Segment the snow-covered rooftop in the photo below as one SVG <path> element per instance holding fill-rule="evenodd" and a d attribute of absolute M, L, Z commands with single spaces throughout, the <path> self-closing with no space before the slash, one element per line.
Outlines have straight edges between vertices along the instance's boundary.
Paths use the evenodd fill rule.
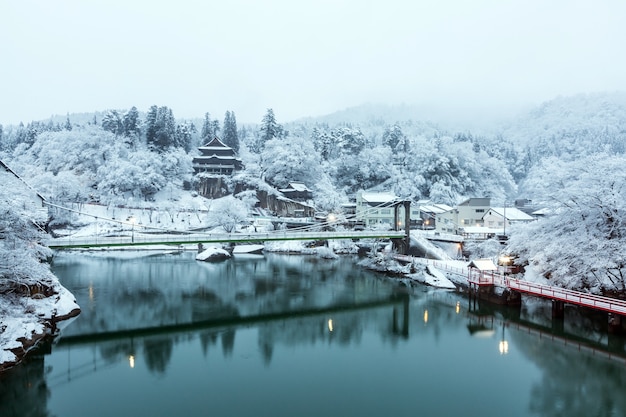
<path fill-rule="evenodd" d="M 452 207 L 445 204 L 429 204 L 427 205 L 421 205 L 419 206 L 420 210 L 424 212 L 438 214 L 443 213 L 449 211 L 453 209 Z"/>
<path fill-rule="evenodd" d="M 468 268 L 476 268 L 480 270 L 481 271 L 494 271 L 498 269 L 491 259 L 477 259 L 472 261 L 468 264 Z"/>
<path fill-rule="evenodd" d="M 306 186 L 306 185 L 300 182 L 290 182 L 289 185 L 289 187 L 301 192 L 310 191 Z"/>
<path fill-rule="evenodd" d="M 489 211 L 500 216 L 505 217 L 510 221 L 531 221 L 535 219 L 531 216 L 516 208 L 512 207 L 492 207 Z"/>
<path fill-rule="evenodd" d="M 390 202 L 398 198 L 394 193 L 386 192 L 363 192 L 361 195 L 362 200 L 372 203 L 383 203 Z"/>

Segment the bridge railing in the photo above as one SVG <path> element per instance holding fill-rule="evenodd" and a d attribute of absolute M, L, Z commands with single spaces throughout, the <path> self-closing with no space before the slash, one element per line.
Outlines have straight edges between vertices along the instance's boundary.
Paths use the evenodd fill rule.
<path fill-rule="evenodd" d="M 326 232 L 293 232 L 287 231 L 281 231 L 258 233 L 221 233 L 181 234 L 173 235 L 161 234 L 157 236 L 148 236 L 138 233 L 128 232 L 123 236 L 108 237 L 102 236 L 80 237 L 67 237 L 51 239 L 44 243 L 54 248 L 66 247 L 91 246 L 111 246 L 153 244 L 168 244 L 226 242 L 264 241 L 279 240 L 310 240 L 343 239 L 388 238 L 399 238 L 404 237 L 404 233 L 400 231 L 348 231 Z"/>
<path fill-rule="evenodd" d="M 511 278 L 507 278 L 507 287 L 518 291 L 549 298 L 561 301 L 597 309 L 620 314 L 626 314 L 626 301 L 576 291 L 529 282 Z"/>

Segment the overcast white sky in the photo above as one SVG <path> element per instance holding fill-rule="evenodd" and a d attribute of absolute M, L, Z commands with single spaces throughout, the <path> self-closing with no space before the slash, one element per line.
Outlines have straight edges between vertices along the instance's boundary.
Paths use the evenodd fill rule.
<path fill-rule="evenodd" d="M 618 0 L 292 0 L 168 0 L 1 0 L 0 5 L 0 124 L 9 124 L 44 119 L 56 114 L 136 107 L 144 112 L 153 104 L 171 107 L 176 118 L 202 117 L 205 112 L 222 121 L 226 110 L 234 111 L 239 122 L 260 122 L 267 108 L 273 108 L 279 122 L 325 114 L 364 103 L 418 103 L 471 112 L 497 113 L 502 109 L 541 102 L 562 95 L 602 91 L 626 91 L 626 1 Z"/>

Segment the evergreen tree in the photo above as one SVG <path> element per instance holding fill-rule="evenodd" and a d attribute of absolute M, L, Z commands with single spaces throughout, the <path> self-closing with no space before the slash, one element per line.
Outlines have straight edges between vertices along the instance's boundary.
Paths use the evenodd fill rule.
<path fill-rule="evenodd" d="M 193 133 L 195 133 L 195 127 L 193 123 L 186 122 L 177 125 L 176 130 L 176 146 L 183 148 L 187 152 L 191 151 L 192 143 Z"/>
<path fill-rule="evenodd" d="M 72 130 L 72 125 L 70 121 L 69 114 L 68 112 L 67 115 L 66 121 L 64 127 L 65 130 L 70 131 Z"/>
<path fill-rule="evenodd" d="M 146 115 L 146 141 L 149 145 L 155 142 L 157 128 L 157 121 L 158 107 L 155 105 L 151 106 Z"/>
<path fill-rule="evenodd" d="M 211 121 L 209 113 L 205 113 L 203 124 L 201 132 L 201 140 L 203 144 L 205 144 L 211 141 L 215 135 L 215 133 L 213 129 L 213 125 Z"/>
<path fill-rule="evenodd" d="M 116 135 L 122 135 L 124 131 L 122 119 L 118 111 L 116 110 L 108 110 L 105 114 L 102 119 L 102 128 L 105 130 L 115 134 Z"/>
<path fill-rule="evenodd" d="M 160 107 L 152 106 L 149 111 L 146 118 L 146 139 L 148 146 L 161 153 L 171 147 L 176 147 L 176 124 L 172 110 L 165 106 Z"/>
<path fill-rule="evenodd" d="M 213 134 L 214 135 L 210 138 L 213 139 L 213 137 L 218 136 L 220 129 L 221 131 L 220 125 L 218 120 L 213 120 L 211 123 L 211 127 Z"/>
<path fill-rule="evenodd" d="M 126 137 L 135 136 L 139 136 L 140 132 L 139 123 L 139 114 L 137 108 L 134 106 L 124 114 L 122 122 L 123 126 L 123 132 Z"/>
<path fill-rule="evenodd" d="M 274 114 L 273 109 L 269 108 L 266 113 L 262 120 L 259 139 L 260 139 L 260 148 L 262 149 L 265 143 L 270 140 L 276 138 L 281 138 L 282 134 L 282 128 L 277 122 Z"/>
<path fill-rule="evenodd" d="M 235 114 L 234 112 L 226 111 L 223 126 L 223 142 L 228 146 L 234 149 L 237 154 L 239 151 L 239 142 Z"/>

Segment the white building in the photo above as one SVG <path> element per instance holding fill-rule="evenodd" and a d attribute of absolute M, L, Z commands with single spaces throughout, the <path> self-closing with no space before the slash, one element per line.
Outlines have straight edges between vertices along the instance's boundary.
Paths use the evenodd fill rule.
<path fill-rule="evenodd" d="M 382 225 L 393 229 L 394 223 L 394 212 L 393 203 L 399 199 L 395 194 L 387 192 L 370 192 L 358 191 L 356 198 L 356 215 L 357 219 L 362 221 L 366 227 L 376 227 Z"/>
<path fill-rule="evenodd" d="M 490 198 L 471 198 L 461 203 L 454 208 L 437 216 L 437 221 L 436 230 L 440 232 L 462 235 L 467 238 L 478 239 L 486 239 L 501 235 L 506 235 L 507 228 L 514 224 L 534 221 L 533 217 L 514 207 L 490 207 Z"/>
<path fill-rule="evenodd" d="M 459 234 L 463 234 L 465 229 L 484 226 L 483 218 L 485 214 L 490 208 L 490 198 L 469 198 L 452 209 L 438 215 L 436 219 L 436 230 L 444 233 Z"/>
<path fill-rule="evenodd" d="M 514 207 L 495 207 L 489 209 L 483 217 L 484 226 L 490 228 L 499 230 L 502 234 L 506 234 L 506 229 L 514 224 L 525 223 L 535 220 L 535 218 Z"/>

